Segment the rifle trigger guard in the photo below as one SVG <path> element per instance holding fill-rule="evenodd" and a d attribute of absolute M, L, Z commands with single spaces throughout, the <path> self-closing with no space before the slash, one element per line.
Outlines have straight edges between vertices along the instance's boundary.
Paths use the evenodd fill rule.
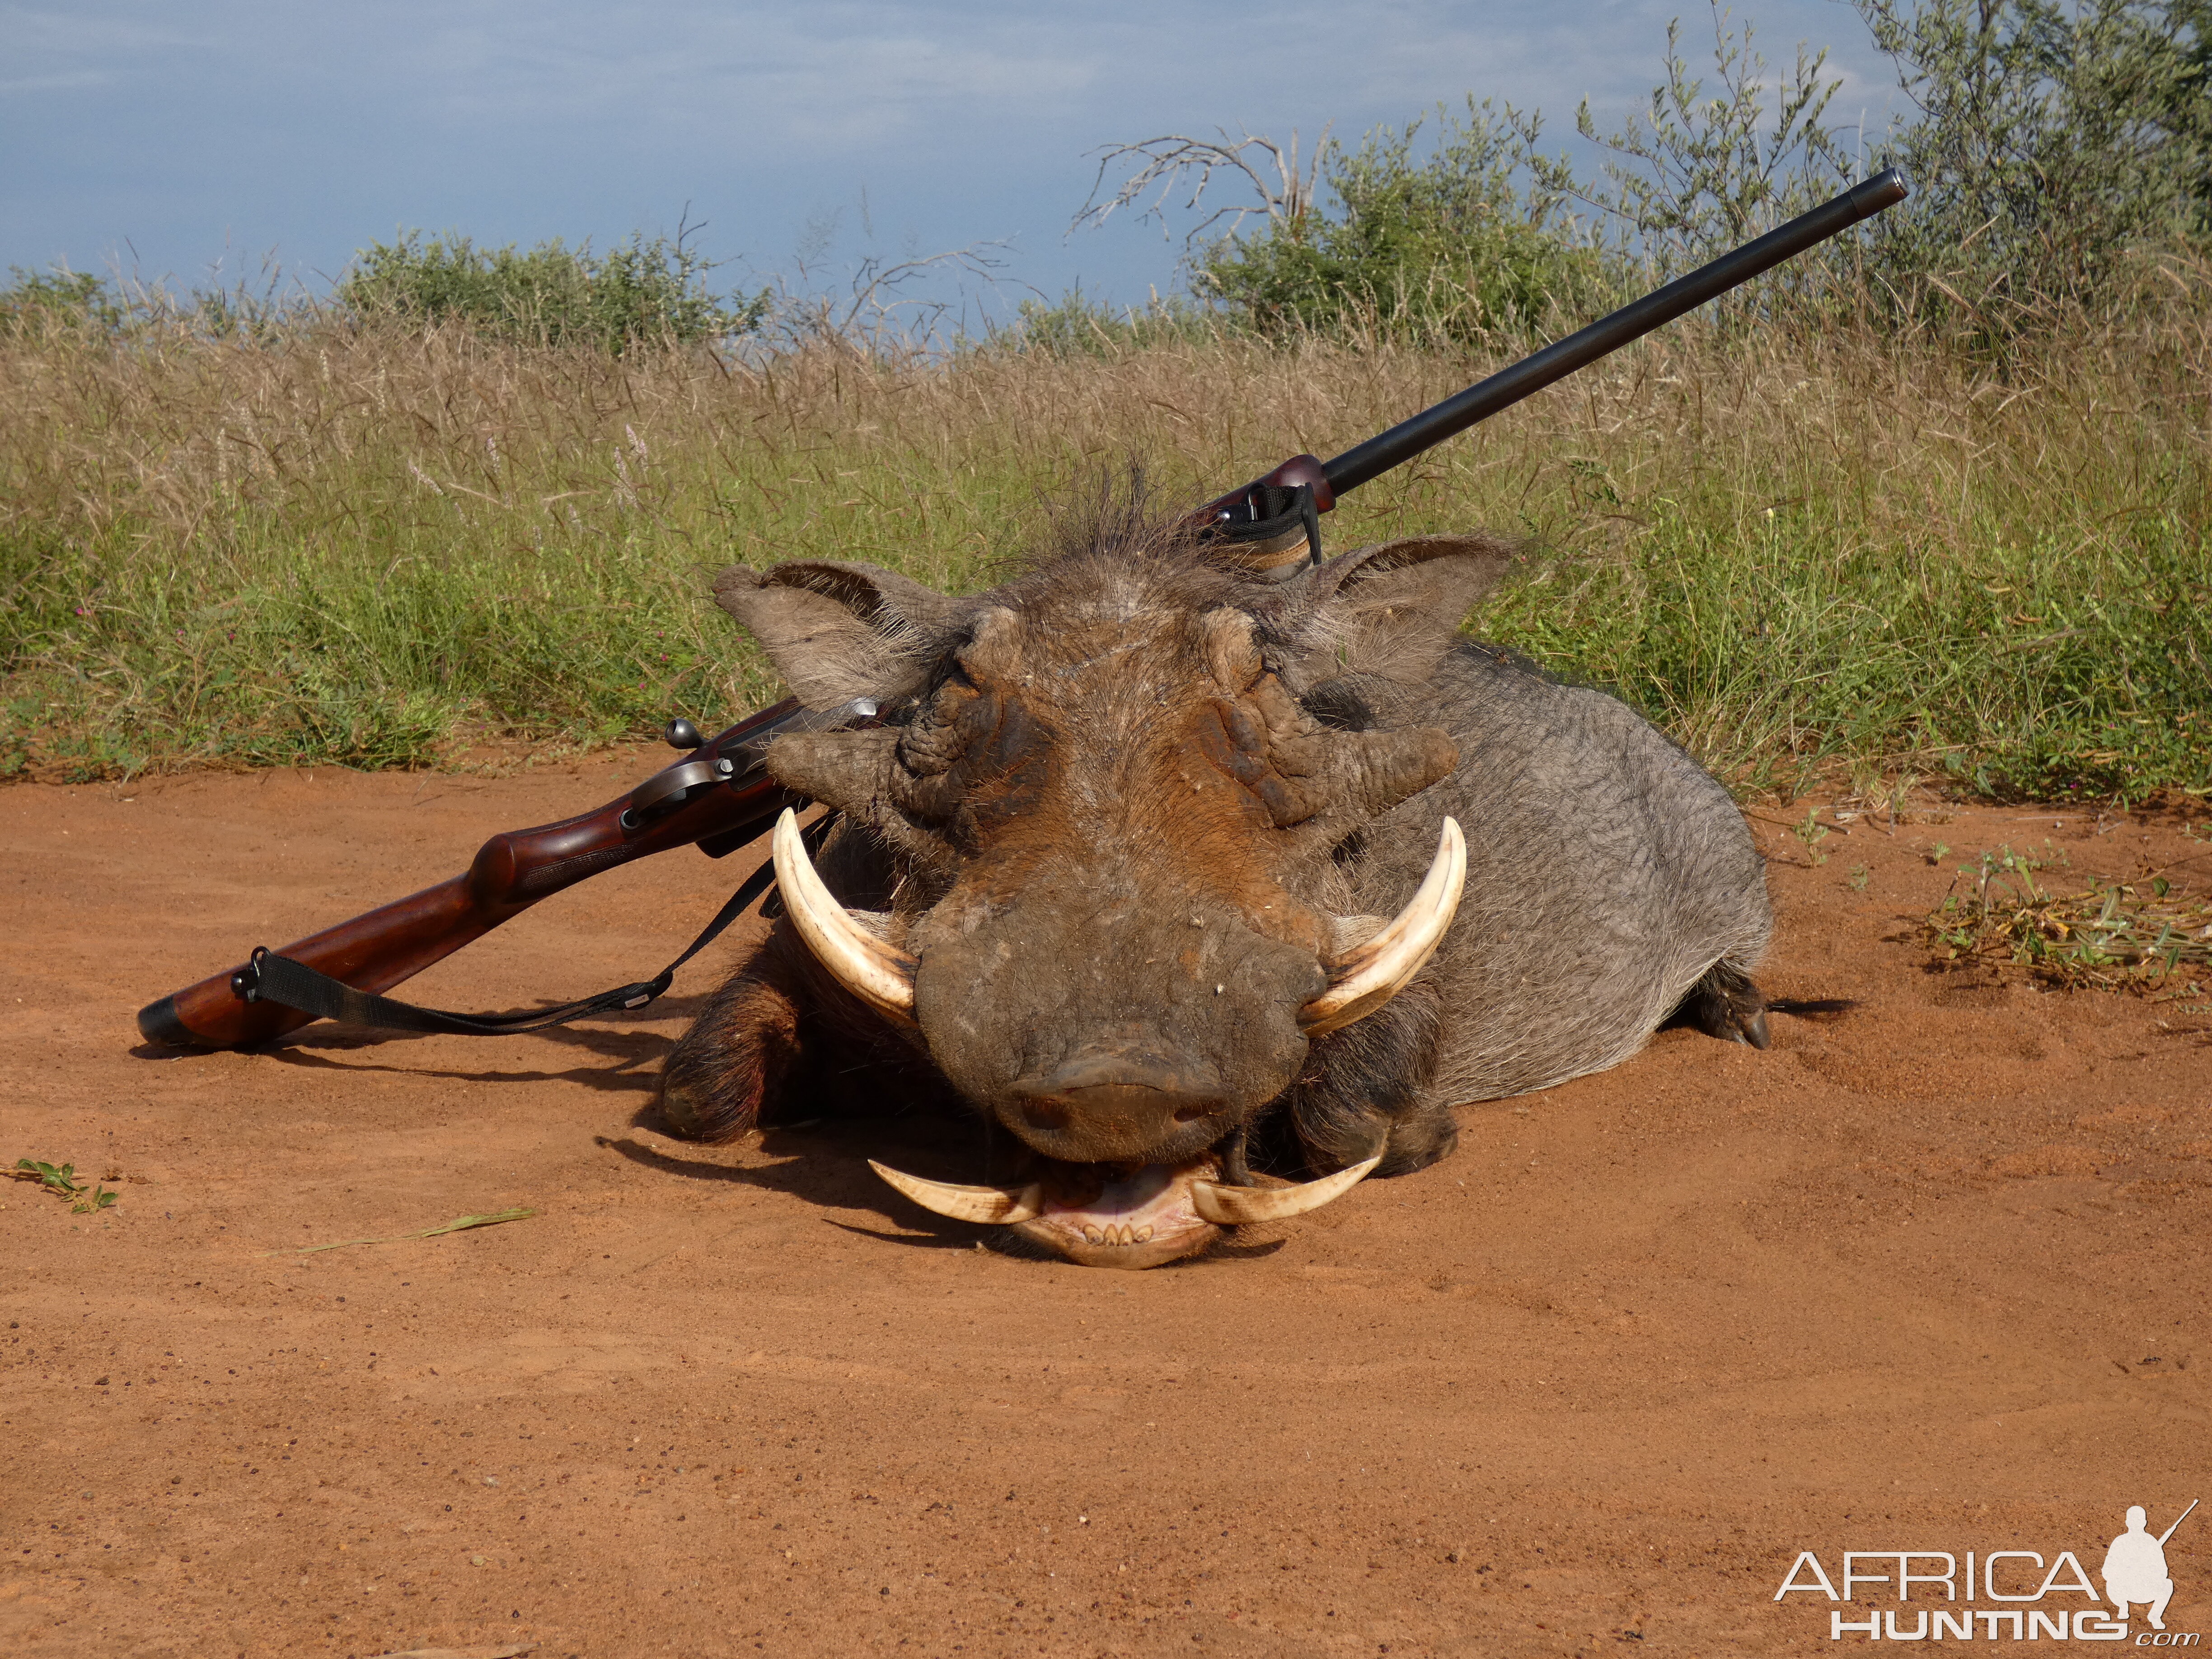
<path fill-rule="evenodd" d="M 621 828 L 633 832 L 684 804 L 692 790 L 720 782 L 729 775 L 726 762 L 693 761 L 670 767 L 649 778 L 632 793 L 629 807 L 621 815 Z"/>

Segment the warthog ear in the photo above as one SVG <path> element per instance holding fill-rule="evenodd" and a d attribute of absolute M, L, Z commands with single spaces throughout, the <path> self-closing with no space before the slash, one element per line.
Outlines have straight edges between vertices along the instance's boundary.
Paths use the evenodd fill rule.
<path fill-rule="evenodd" d="M 763 572 L 736 565 L 720 573 L 713 584 L 718 602 L 755 636 L 799 699 L 811 708 L 826 709 L 864 696 L 885 700 L 916 688 L 945 634 L 956 627 L 970 602 L 941 594 L 895 572 L 863 563 L 834 560 L 786 562 Z"/>
<path fill-rule="evenodd" d="M 1423 680 L 1453 642 L 1466 616 L 1510 569 L 1516 557 L 1512 546 L 1498 538 L 1480 535 L 1463 538 L 1420 538 L 1346 551 L 1303 578 L 1289 604 L 1304 611 L 1293 628 L 1308 647 L 1303 665 L 1315 679 L 1352 671 L 1410 683 Z"/>

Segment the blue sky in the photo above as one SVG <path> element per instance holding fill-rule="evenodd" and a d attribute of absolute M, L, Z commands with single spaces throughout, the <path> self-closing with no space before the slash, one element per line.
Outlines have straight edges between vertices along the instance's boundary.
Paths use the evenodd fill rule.
<path fill-rule="evenodd" d="M 825 270 L 868 251 L 896 258 L 988 240 L 1011 243 L 1003 277 L 1054 297 L 1072 285 L 1121 303 L 1176 284 L 1179 244 L 1132 222 L 1066 234 L 1104 144 L 1174 130 L 1357 134 L 1472 91 L 1543 109 L 1556 146 L 1573 149 L 1573 109 L 1587 95 L 1608 129 L 1646 97 L 1659 70 L 1668 17 L 1682 14 L 1694 61 L 1711 35 L 1707 12 L 1663 0 L 1397 0 L 1060 6 L 996 0 L 828 0 L 800 4 L 377 0 L 341 7 L 240 0 L 71 0 L 70 4 L 0 4 L 0 264 L 123 269 L 185 286 L 255 272 L 269 255 L 312 283 L 341 272 L 354 250 L 407 225 L 499 243 L 672 231 L 687 203 L 705 252 L 736 263 L 719 280 L 758 283 L 815 252 Z M 1831 119 L 1878 127 L 1896 94 L 1850 8 L 1834 0 L 1755 0 L 1735 8 L 1771 61 L 1787 64 L 1800 40 L 1826 46 L 1844 84 Z"/>

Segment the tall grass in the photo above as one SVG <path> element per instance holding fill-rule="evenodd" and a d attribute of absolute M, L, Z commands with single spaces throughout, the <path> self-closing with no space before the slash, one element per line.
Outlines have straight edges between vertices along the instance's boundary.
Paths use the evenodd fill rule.
<path fill-rule="evenodd" d="M 1066 480 L 1132 457 L 1197 501 L 1302 450 L 1330 455 L 1471 380 L 1513 351 L 1304 338 L 1274 345 L 1190 326 L 1026 350 L 1018 338 L 939 358 L 860 353 L 828 341 L 748 364 L 705 353 L 514 345 L 443 326 L 408 332 L 302 323 L 258 341 L 155 330 L 118 341 L 56 326 L 0 341 L 0 655 L 6 710 L 0 773 L 78 779 L 208 764 L 434 765 L 486 734 L 583 744 L 644 733 L 678 711 L 708 725 L 770 699 L 772 674 L 706 596 L 708 575 L 727 562 L 832 556 L 874 560 L 947 587 L 985 582 Z M 1922 332 L 1668 330 L 1358 492 L 1323 525 L 1334 544 L 1486 524 L 1528 539 L 1528 572 L 1476 623 L 1559 670 L 1615 686 L 1744 790 L 1790 789 L 1821 768 L 1948 775 L 1985 792 L 2138 796 L 2156 787 L 2212 788 L 2211 310 L 2205 272 L 2169 263 L 2167 297 L 1981 366 Z"/>

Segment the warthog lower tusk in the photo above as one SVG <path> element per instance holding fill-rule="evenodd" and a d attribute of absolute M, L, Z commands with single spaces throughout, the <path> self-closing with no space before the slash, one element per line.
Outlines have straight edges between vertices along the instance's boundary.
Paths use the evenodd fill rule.
<path fill-rule="evenodd" d="M 846 988 L 876 1009 L 897 1019 L 912 1023 L 916 959 L 862 928 L 828 890 L 810 860 L 792 811 L 786 808 L 776 822 L 771 841 L 774 867 L 787 914 L 812 954 Z"/>
<path fill-rule="evenodd" d="M 1466 877 L 1466 844 L 1456 820 L 1444 817 L 1437 854 L 1419 889 L 1401 912 L 1374 936 L 1329 967 L 1329 987 L 1300 1009 L 1299 1024 L 1310 1038 L 1344 1028 L 1380 1007 L 1407 984 L 1432 956 L 1455 914 Z"/>
<path fill-rule="evenodd" d="M 929 1211 L 957 1219 L 988 1224 L 1014 1224 L 1033 1219 L 1042 1213 L 1042 1188 L 1036 1183 L 1019 1188 L 958 1185 L 933 1182 L 908 1175 L 871 1159 L 870 1167 L 889 1184 Z"/>
<path fill-rule="evenodd" d="M 1203 1179 L 1191 1182 L 1192 1206 L 1203 1219 L 1224 1226 L 1285 1219 L 1315 1210 L 1342 1195 L 1374 1170 L 1380 1160 L 1380 1154 L 1336 1173 L 1301 1185 L 1279 1188 L 1231 1187 Z"/>

